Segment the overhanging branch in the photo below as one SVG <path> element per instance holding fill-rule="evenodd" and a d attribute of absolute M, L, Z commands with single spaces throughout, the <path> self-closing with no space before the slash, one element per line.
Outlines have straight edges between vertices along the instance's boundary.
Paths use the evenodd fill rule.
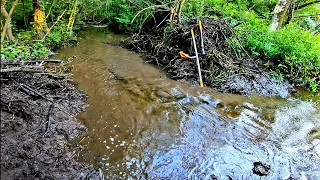
<path fill-rule="evenodd" d="M 296 10 L 301 9 L 308 6 L 318 3 L 320 3 L 320 0 L 315 0 L 317 1 L 313 1 L 299 6 L 297 6 L 293 9 Z"/>

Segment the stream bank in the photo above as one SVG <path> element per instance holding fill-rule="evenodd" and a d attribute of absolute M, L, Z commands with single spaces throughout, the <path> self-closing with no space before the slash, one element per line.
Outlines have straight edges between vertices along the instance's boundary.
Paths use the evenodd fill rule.
<path fill-rule="evenodd" d="M 1 80 L 1 179 L 99 179 L 99 173 L 94 167 L 78 163 L 74 158 L 78 150 L 73 148 L 67 147 L 67 142 L 75 139 L 81 136 L 87 131 L 86 127 L 76 120 L 74 116 L 84 110 L 87 105 L 86 102 L 87 97 L 75 88 L 75 84 L 66 76 L 51 73 L 44 71 L 39 73 L 31 72 L 1 72 L 0 76 Z M 58 69 L 61 67 L 53 65 L 51 69 Z"/>

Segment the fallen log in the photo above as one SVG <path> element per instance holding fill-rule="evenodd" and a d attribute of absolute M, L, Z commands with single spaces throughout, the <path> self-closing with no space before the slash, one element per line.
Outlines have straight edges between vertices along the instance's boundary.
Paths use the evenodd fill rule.
<path fill-rule="evenodd" d="M 48 59 L 44 60 L 34 60 L 26 61 L 27 63 L 40 62 L 44 62 L 57 63 L 61 63 L 64 61 L 57 59 Z"/>
<path fill-rule="evenodd" d="M 34 72 L 34 73 L 38 72 L 42 72 L 44 71 L 44 67 L 40 66 L 28 66 L 26 67 L 14 67 L 2 69 L 0 71 L 1 73 L 16 72 Z"/>
<path fill-rule="evenodd" d="M 2 67 L 3 66 L 8 65 L 21 65 L 29 63 L 47 62 L 54 63 L 61 63 L 64 61 L 57 59 L 41 59 L 39 60 L 20 61 L 16 60 L 13 61 L 9 60 L 5 60 L 1 62 Z"/>

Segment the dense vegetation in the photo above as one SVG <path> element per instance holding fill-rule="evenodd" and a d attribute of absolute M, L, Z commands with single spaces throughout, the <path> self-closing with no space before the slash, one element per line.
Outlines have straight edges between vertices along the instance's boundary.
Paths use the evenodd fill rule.
<path fill-rule="evenodd" d="M 154 11 L 172 10 L 177 6 L 177 2 L 183 4 L 181 18 L 207 16 L 213 18 L 223 18 L 234 26 L 245 48 L 253 58 L 258 58 L 265 61 L 265 66 L 271 69 L 280 80 L 286 78 L 307 86 L 315 92 L 320 86 L 319 78 L 320 74 L 320 5 L 318 0 L 287 0 L 291 3 L 281 25 L 275 30 L 270 30 L 270 25 L 273 21 L 275 8 L 278 0 L 195 0 L 181 1 L 165 0 L 161 1 L 153 0 L 138 0 L 134 1 L 126 0 L 57 0 L 50 1 L 46 0 L 24 0 L 6 1 L 2 0 L 2 6 L 10 15 L 10 8 L 17 3 L 12 13 L 11 23 L 14 39 L 8 34 L 1 35 L 6 36 L 1 45 L 1 59 L 22 60 L 48 57 L 52 49 L 67 46 L 77 41 L 76 32 L 89 23 L 94 24 L 104 23 L 114 30 L 122 32 L 131 32 L 138 31 L 144 23 L 153 18 Z M 45 22 L 44 26 L 39 27 L 34 18 L 36 6 L 43 11 Z M 7 19 L 2 13 L 1 20 L 1 31 L 3 31 Z"/>

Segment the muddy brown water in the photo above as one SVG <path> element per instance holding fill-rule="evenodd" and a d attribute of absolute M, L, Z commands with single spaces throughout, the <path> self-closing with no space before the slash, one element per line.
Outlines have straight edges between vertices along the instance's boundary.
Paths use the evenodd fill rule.
<path fill-rule="evenodd" d="M 58 58 L 76 57 L 73 63 L 74 69 L 74 79 L 78 85 L 89 97 L 88 101 L 89 107 L 77 117 L 89 130 L 86 136 L 77 142 L 83 149 L 78 156 L 78 160 L 85 163 L 92 164 L 103 171 L 106 178 L 125 179 L 246 179 L 320 179 L 320 101 L 319 94 L 314 94 L 303 91 L 299 91 L 285 99 L 276 97 L 264 97 L 257 95 L 247 97 L 236 95 L 219 93 L 209 88 L 203 88 L 193 87 L 186 83 L 172 80 L 162 71 L 155 66 L 144 63 L 140 55 L 117 46 L 111 45 L 120 41 L 124 36 L 104 32 L 101 28 L 84 32 L 79 35 L 83 38 L 77 46 L 63 49 L 58 51 Z M 260 166 L 260 174 L 253 170 L 255 162 L 260 162 L 266 166 Z M 269 164 L 270 169 L 266 168 Z"/>

